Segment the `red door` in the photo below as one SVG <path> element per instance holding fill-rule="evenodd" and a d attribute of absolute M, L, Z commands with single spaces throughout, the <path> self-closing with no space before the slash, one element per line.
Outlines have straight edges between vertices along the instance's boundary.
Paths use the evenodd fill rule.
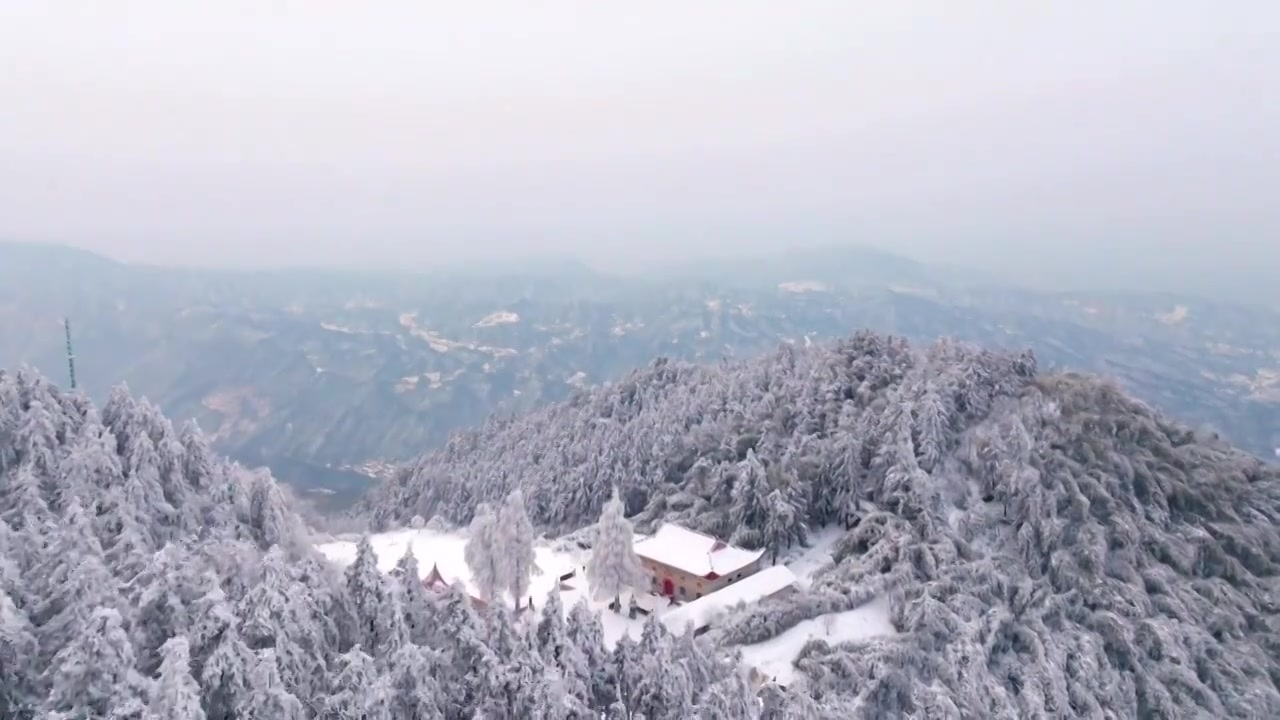
<path fill-rule="evenodd" d="M 662 585 L 663 595 L 670 597 L 674 596 L 674 585 L 673 581 L 669 578 L 665 578 Z"/>

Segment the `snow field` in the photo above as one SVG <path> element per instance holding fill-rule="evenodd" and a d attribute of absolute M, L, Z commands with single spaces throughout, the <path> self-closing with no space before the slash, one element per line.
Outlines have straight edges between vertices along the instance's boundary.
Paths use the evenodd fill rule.
<path fill-rule="evenodd" d="M 553 546 L 540 539 L 535 545 L 535 561 L 542 572 L 533 576 L 530 591 L 535 609 L 540 610 L 552 589 L 558 585 L 560 576 L 573 570 L 576 576 L 561 585 L 561 600 L 566 612 L 581 599 L 586 599 L 589 606 L 601 616 L 605 644 L 611 649 L 625 633 L 637 640 L 641 637 L 645 616 L 639 616 L 634 620 L 609 610 L 606 603 L 591 600 L 586 584 L 584 568 L 588 551 L 574 552 Z M 378 568 L 385 572 L 392 570 L 411 543 L 418 562 L 421 576 L 426 578 L 435 564 L 446 581 L 460 580 L 472 595 L 479 593 L 470 579 L 470 572 L 464 559 L 466 536 L 460 532 L 445 533 L 426 529 L 407 529 L 372 535 L 370 541 L 376 555 Z M 334 563 L 344 567 L 353 562 L 356 556 L 356 542 L 342 540 L 317 545 L 317 550 Z M 656 599 L 638 598 L 642 606 L 651 606 Z M 624 614 L 627 600 L 624 596 Z M 506 596 L 504 602 L 512 602 Z"/>

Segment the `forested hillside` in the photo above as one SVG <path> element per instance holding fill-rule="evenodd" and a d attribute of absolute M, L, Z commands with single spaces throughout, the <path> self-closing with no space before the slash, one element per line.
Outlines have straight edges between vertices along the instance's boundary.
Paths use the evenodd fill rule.
<path fill-rule="evenodd" d="M 478 615 L 460 588 L 432 596 L 421 586 L 415 558 L 407 554 L 391 576 L 378 572 L 368 542 L 343 574 L 313 551 L 304 527 L 269 474 L 248 472 L 210 453 L 200 432 L 189 426 L 178 431 L 148 403 L 117 390 L 99 412 L 79 395 L 63 393 L 36 375 L 0 373 L 0 719 L 105 718 L 138 720 L 485 719 L 690 718 L 757 718 L 762 710 L 742 673 L 691 640 L 675 640 L 655 621 L 638 642 L 622 641 L 610 652 L 602 643 L 599 619 L 583 606 L 573 607 L 566 618 L 554 598 L 540 617 L 513 618 L 501 604 Z"/>
<path fill-rule="evenodd" d="M 476 506 L 522 488 L 536 523 L 565 532 L 592 522 L 615 485 L 641 526 L 672 519 L 778 553 L 804 541 L 810 529 L 834 523 L 849 529 L 826 572 L 801 596 L 769 602 L 730 618 L 715 634 L 721 642 L 756 643 L 801 620 L 889 595 L 900 636 L 854 648 L 811 643 L 798 658 L 805 694 L 821 704 L 849 698 L 869 717 L 1240 717 L 1280 717 L 1280 480 L 1274 467 L 1171 421 L 1097 378 L 1038 371 L 1033 355 L 992 353 L 947 341 L 918 350 L 898 339 L 867 333 L 802 351 L 788 346 L 764 359 L 705 367 L 659 360 L 610 388 L 576 394 L 570 401 L 516 419 L 497 419 L 416 460 L 365 500 L 358 510 L 378 524 L 393 524 L 417 513 L 466 522 Z"/>

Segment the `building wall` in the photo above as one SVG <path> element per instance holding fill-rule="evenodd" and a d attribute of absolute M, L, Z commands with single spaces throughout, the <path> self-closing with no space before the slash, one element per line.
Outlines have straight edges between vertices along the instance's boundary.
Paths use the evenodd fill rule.
<path fill-rule="evenodd" d="M 721 577 L 713 581 L 641 556 L 641 562 L 650 577 L 650 591 L 661 596 L 663 590 L 663 581 L 668 578 L 672 580 L 675 599 L 684 602 L 688 602 L 721 589 L 758 571 L 764 561 L 763 557 L 731 575 Z"/>

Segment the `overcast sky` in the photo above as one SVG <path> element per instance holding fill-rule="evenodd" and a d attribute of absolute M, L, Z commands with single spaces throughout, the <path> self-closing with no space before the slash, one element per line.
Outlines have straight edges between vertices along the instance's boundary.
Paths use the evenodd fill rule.
<path fill-rule="evenodd" d="M 684 255 L 850 241 L 991 266 L 1061 265 L 1127 267 L 1132 258 L 1151 258 L 1170 267 L 1280 265 L 1280 4 L 1271 0 L 900 1 L 462 2 L 311 0 L 128 1 L 0 0 L 0 237 L 65 242 L 131 260 L 231 265 L 354 263 L 411 266 L 544 250 L 618 266 Z"/>

